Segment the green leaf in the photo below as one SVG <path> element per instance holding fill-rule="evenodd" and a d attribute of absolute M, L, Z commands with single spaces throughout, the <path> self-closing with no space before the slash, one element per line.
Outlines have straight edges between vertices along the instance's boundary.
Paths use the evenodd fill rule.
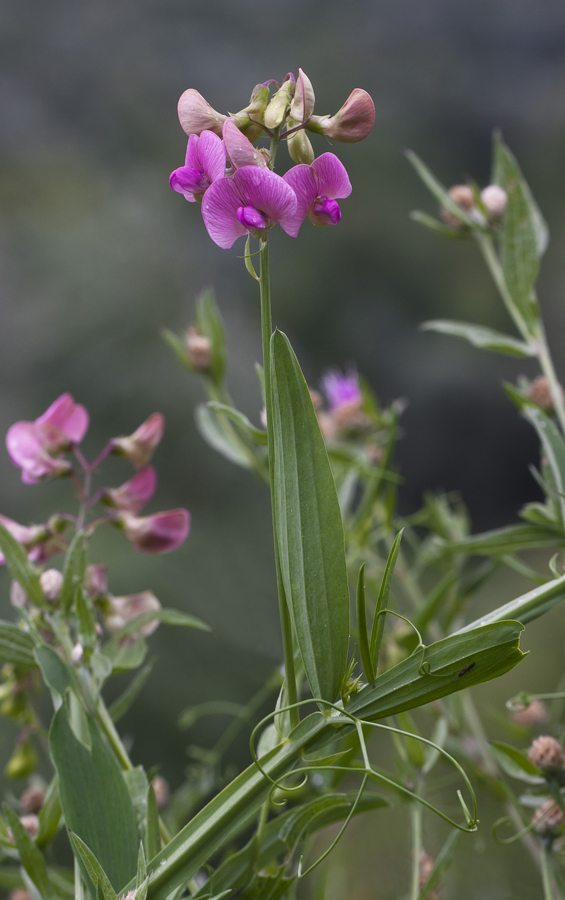
<path fill-rule="evenodd" d="M 453 829 L 449 834 L 437 857 L 431 873 L 426 883 L 421 889 L 419 894 L 417 900 L 427 900 L 431 894 L 439 885 L 444 874 L 450 867 L 461 832 Z"/>
<path fill-rule="evenodd" d="M 39 579 L 39 575 L 35 566 L 29 561 L 25 550 L 2 524 L 0 524 L 0 548 L 13 579 L 18 582 L 32 602 L 36 605 L 42 607 L 46 605 Z"/>
<path fill-rule="evenodd" d="M 130 620 L 127 624 L 115 632 L 114 639 L 120 640 L 123 636 L 137 632 L 140 628 L 148 623 L 156 620 L 162 623 L 175 626 L 195 628 L 200 630 L 209 631 L 211 630 L 209 626 L 201 620 L 194 616 L 185 613 L 179 610 L 171 608 L 162 608 L 157 610 L 146 612 L 135 618 Z"/>
<path fill-rule="evenodd" d="M 65 662 L 53 648 L 47 645 L 42 645 L 35 650 L 35 657 L 40 668 L 43 679 L 54 695 L 54 705 L 57 710 L 61 704 L 66 692 L 69 690 L 80 695 L 80 687 L 75 670 Z"/>
<path fill-rule="evenodd" d="M 365 564 L 363 563 L 359 570 L 357 586 L 356 605 L 359 648 L 365 676 L 371 682 L 375 677 L 367 627 L 364 578 Z"/>
<path fill-rule="evenodd" d="M 136 669 L 143 664 L 147 651 L 147 644 L 142 635 L 138 635 L 135 639 L 133 643 L 126 643 L 120 644 L 120 640 L 114 637 L 103 646 L 101 651 L 103 655 L 109 659 L 112 665 L 112 673 L 115 674 Z"/>
<path fill-rule="evenodd" d="M 50 753 L 58 775 L 60 798 L 67 828 L 84 841 L 107 874 L 114 890 L 119 891 L 135 874 L 137 869 L 138 841 L 135 812 L 119 765 L 113 753 L 104 742 L 92 720 L 87 715 L 91 752 L 75 736 L 69 722 L 65 705 L 62 705 L 53 717 L 49 737 Z"/>
<path fill-rule="evenodd" d="M 497 741 L 492 741 L 491 746 L 492 750 L 499 764 L 505 773 L 514 778 L 530 784 L 544 784 L 545 780 L 540 770 L 535 767 L 525 755 L 514 747 L 505 743 Z"/>
<path fill-rule="evenodd" d="M 464 338 L 476 347 L 515 357 L 531 357 L 536 355 L 536 350 L 525 342 L 486 327 L 464 322 L 460 322 L 449 320 L 431 320 L 420 324 L 421 330 L 428 331 Z"/>
<path fill-rule="evenodd" d="M 385 616 L 384 612 L 388 607 L 388 603 L 393 576 L 400 548 L 400 544 L 404 529 L 401 529 L 394 541 L 389 554 L 383 575 L 378 598 L 373 623 L 370 644 L 370 651 L 375 672 L 378 668 L 378 664 L 384 632 L 385 622 Z"/>
<path fill-rule="evenodd" d="M 136 891 L 139 891 L 139 889 L 147 877 L 147 870 L 145 854 L 142 841 L 141 843 L 140 841 L 138 860 L 136 879 Z"/>
<path fill-rule="evenodd" d="M 561 529 L 552 529 L 531 524 L 518 524 L 496 529 L 467 537 L 461 540 L 448 542 L 436 540 L 435 545 L 439 553 L 463 552 L 470 555 L 498 556 L 515 553 L 526 550 L 546 548 L 556 548 L 565 544 L 565 535 Z"/>
<path fill-rule="evenodd" d="M 226 404 L 215 401 L 211 401 L 206 405 L 209 409 L 235 423 L 238 428 L 242 431 L 244 435 L 257 444 L 263 446 L 267 446 L 268 437 L 267 432 L 252 425 L 249 419 L 241 412 L 233 407 Z"/>
<path fill-rule="evenodd" d="M 523 409 L 523 415 L 535 428 L 542 446 L 543 453 L 547 459 L 553 478 L 553 485 L 558 498 L 562 524 L 565 524 L 565 444 L 556 426 L 550 417 L 545 414 L 541 409 L 531 405 L 526 405 Z"/>
<path fill-rule="evenodd" d="M 56 895 L 49 880 L 45 861 L 40 850 L 28 835 L 14 810 L 5 803 L 2 810 L 12 832 L 21 862 L 26 872 L 44 900 L 55 900 Z"/>
<path fill-rule="evenodd" d="M 459 240 L 468 238 L 468 233 L 461 229 L 451 228 L 446 224 L 420 210 L 413 210 L 410 214 L 410 219 L 438 234 L 451 240 Z"/>
<path fill-rule="evenodd" d="M 36 644 L 35 640 L 29 632 L 25 632 L 18 626 L 12 623 L 0 621 L 0 659 L 6 662 L 29 668 L 36 667 L 37 665 L 34 655 L 34 651 Z"/>
<path fill-rule="evenodd" d="M 79 639 L 82 646 L 89 656 L 94 650 L 96 646 L 98 638 L 96 630 L 96 621 L 92 604 L 90 600 L 79 586 L 76 592 L 76 609 Z"/>
<path fill-rule="evenodd" d="M 194 412 L 196 425 L 201 435 L 210 446 L 231 462 L 245 468 L 252 468 L 252 462 L 248 453 L 231 427 L 221 420 L 217 414 L 206 404 L 201 404 L 196 407 Z"/>
<path fill-rule="evenodd" d="M 145 828 L 147 813 L 147 796 L 149 784 L 146 774 L 142 766 L 138 766 L 131 769 L 124 771 L 123 775 L 132 803 L 136 816 L 138 830 L 141 834 Z"/>
<path fill-rule="evenodd" d="M 349 638 L 349 596 L 342 520 L 333 476 L 309 390 L 289 341 L 281 332 L 275 331 L 271 340 L 271 374 L 274 444 L 274 504 L 278 550 L 285 593 L 290 609 L 305 670 L 313 696 L 333 702 L 338 696 L 346 669 Z"/>
<path fill-rule="evenodd" d="M 470 218 L 464 210 L 449 196 L 448 192 L 419 157 L 412 150 L 408 150 L 404 153 L 421 179 L 435 197 L 439 201 L 440 205 L 451 213 L 464 224 L 472 229 L 484 232 L 488 230 Z"/>
<path fill-rule="evenodd" d="M 346 707 L 347 711 L 361 718 L 375 720 L 417 707 L 454 692 L 492 679 L 507 672 L 526 656 L 519 648 L 519 637 L 523 627 L 519 622 L 503 621 L 450 636 L 427 647 L 424 656 L 419 649 L 411 656 L 382 674 L 372 683 L 363 688 Z"/>
<path fill-rule="evenodd" d="M 39 829 L 36 842 L 40 847 L 50 843 L 55 837 L 58 832 L 61 822 L 62 811 L 58 791 L 58 783 L 56 775 L 52 780 L 47 790 L 44 802 L 38 816 L 39 820 Z"/>
<path fill-rule="evenodd" d="M 125 690 L 109 707 L 109 712 L 113 722 L 115 723 L 126 714 L 129 709 L 142 690 L 154 666 L 155 660 L 151 660 L 132 680 Z"/>
<path fill-rule="evenodd" d="M 147 858 L 150 862 L 161 851 L 161 843 L 159 819 L 159 815 L 155 792 L 152 785 L 149 784 L 147 794 L 147 815 L 146 842 Z"/>
<path fill-rule="evenodd" d="M 506 185 L 514 179 L 520 181 L 522 192 L 527 203 L 529 217 L 535 237 L 538 257 L 541 258 L 545 252 L 549 241 L 549 233 L 548 228 L 539 208 L 532 195 L 528 185 L 524 179 L 515 157 L 504 143 L 500 131 L 494 131 L 494 149 L 492 182 L 506 189 Z"/>
<path fill-rule="evenodd" d="M 194 371 L 189 361 L 184 340 L 169 329 L 163 328 L 161 331 L 161 336 L 174 352 L 181 364 L 190 371 Z"/>
<path fill-rule="evenodd" d="M 216 301 L 213 289 L 209 287 L 202 291 L 197 300 L 195 322 L 198 333 L 208 338 L 211 343 L 211 363 L 208 372 L 212 380 L 218 387 L 222 386 L 225 378 L 226 358 L 225 330 L 223 320 Z"/>
<path fill-rule="evenodd" d="M 82 582 L 86 568 L 86 551 L 83 531 L 79 531 L 73 539 L 67 551 L 63 571 L 63 582 L 60 599 L 61 605 L 66 616 L 68 616 L 72 607 L 77 589 Z"/>
<path fill-rule="evenodd" d="M 525 625 L 548 612 L 565 598 L 565 576 L 549 582 L 534 589 L 485 615 L 461 629 L 456 634 L 470 632 L 478 627 L 500 622 L 510 619 L 518 621 Z"/>
<path fill-rule="evenodd" d="M 99 896 L 105 900 L 116 900 L 116 894 L 112 887 L 110 881 L 103 868 L 94 854 L 83 840 L 76 834 L 71 831 L 70 834 L 71 843 L 78 860 L 83 864 L 84 868 L 96 891 L 97 897 Z"/>

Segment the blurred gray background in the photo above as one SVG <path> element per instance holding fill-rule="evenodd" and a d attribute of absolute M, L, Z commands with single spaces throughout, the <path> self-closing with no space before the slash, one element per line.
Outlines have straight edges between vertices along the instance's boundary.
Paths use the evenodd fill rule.
<path fill-rule="evenodd" d="M 190 610 L 213 625 L 213 636 L 162 627 L 151 641 L 159 660 L 150 683 L 124 725 L 135 737 L 132 754 L 149 766 L 159 761 L 173 785 L 181 781 L 187 742 L 211 743 L 220 725 L 208 722 L 187 740 L 172 724 L 183 707 L 205 699 L 247 700 L 280 660 L 267 498 L 262 485 L 209 450 L 196 432 L 191 411 L 201 395 L 199 382 L 182 370 L 158 334 L 162 325 L 179 331 L 190 324 L 196 292 L 213 282 L 229 334 L 229 387 L 240 406 L 257 422 L 261 402 L 252 363 L 260 358 L 259 297 L 240 259 L 243 243 L 223 252 L 208 239 L 198 209 L 169 190 L 168 173 L 183 163 L 186 140 L 175 115 L 178 95 L 194 86 L 221 112 L 245 106 L 254 83 L 303 67 L 315 85 L 317 113 L 334 113 L 355 86 L 367 88 L 376 102 L 376 125 L 366 142 L 333 147 L 348 168 L 353 186 L 338 228 L 316 229 L 306 223 L 298 240 L 273 234 L 274 321 L 288 333 L 313 386 L 326 366 L 356 363 L 385 403 L 401 396 L 409 400 L 398 457 L 406 480 L 400 496 L 404 512 L 417 509 L 423 489 L 460 489 L 477 529 L 510 522 L 521 503 L 537 494 L 527 465 L 537 460 L 536 440 L 503 396 L 500 382 L 528 369 L 526 364 L 480 353 L 459 342 L 417 331 L 419 322 L 432 317 L 461 318 L 509 330 L 509 324 L 472 244 L 445 242 L 408 221 L 414 206 L 435 213 L 433 202 L 402 155 L 405 147 L 416 149 L 447 185 L 470 175 L 488 184 L 492 128 L 502 127 L 550 224 L 552 236 L 539 287 L 557 367 L 563 372 L 565 233 L 565 6 L 557 0 L 348 0 L 288 0 L 283 4 L 254 0 L 99 0 L 76 4 L 55 0 L 4 0 L 0 8 L 0 433 L 17 419 L 34 419 L 64 390 L 89 408 L 92 424 L 83 448 L 93 457 L 111 435 L 129 433 L 155 409 L 165 413 L 168 431 L 154 461 L 161 481 L 151 511 L 185 505 L 192 513 L 192 532 L 185 546 L 170 556 L 135 555 L 121 534 L 99 534 L 92 547 L 95 561 L 109 561 L 111 590 L 117 594 L 152 588 L 164 604 Z M 74 509 L 68 482 L 25 487 L 4 451 L 0 456 L 1 512 L 21 522 L 42 521 L 56 508 Z M 457 883 L 457 897 L 538 897 L 528 868 L 514 869 L 519 852 L 498 851 L 480 888 Z M 559 614 L 538 629 L 531 640 L 554 650 L 553 670 L 540 674 L 534 666 L 490 690 L 500 704 L 514 689 L 551 687 L 560 672 L 563 630 Z M 389 867 L 388 875 L 376 885 L 371 867 L 345 879 L 347 896 L 393 898 L 403 882 Z M 128 465 L 116 462 L 105 470 L 114 485 L 130 477 Z M 505 581 L 495 599 L 511 596 L 513 587 Z M 246 759 L 244 741 L 233 758 Z M 378 843 L 380 817 L 371 840 Z"/>

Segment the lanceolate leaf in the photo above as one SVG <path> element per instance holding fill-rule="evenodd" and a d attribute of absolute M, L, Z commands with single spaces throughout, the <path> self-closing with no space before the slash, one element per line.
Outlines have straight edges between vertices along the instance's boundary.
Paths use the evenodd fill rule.
<path fill-rule="evenodd" d="M 131 620 L 114 634 L 114 639 L 119 639 L 124 636 L 139 631 L 140 628 L 150 622 L 155 621 L 174 626 L 189 627 L 206 631 L 210 631 L 210 627 L 201 620 L 196 617 L 175 609 L 169 608 L 164 608 L 145 613 Z"/>
<path fill-rule="evenodd" d="M 33 655 L 36 643 L 32 635 L 24 631 L 16 625 L 12 623 L 0 621 L 0 660 L 10 663 L 27 667 L 36 667 L 37 663 Z"/>
<path fill-rule="evenodd" d="M 531 405 L 526 405 L 523 409 L 523 415 L 535 428 L 541 443 L 543 452 L 548 461 L 553 477 L 553 483 L 558 499 L 561 516 L 561 520 L 565 525 L 565 444 L 554 422 L 540 409 Z"/>
<path fill-rule="evenodd" d="M 525 550 L 557 547 L 565 545 L 565 534 L 562 529 L 544 527 L 532 524 L 519 524 L 505 527 L 467 537 L 461 540 L 449 542 L 437 539 L 435 543 L 439 555 L 442 551 L 448 553 L 461 551 L 471 555 L 497 556 L 515 553 Z"/>
<path fill-rule="evenodd" d="M 209 286 L 200 295 L 197 301 L 196 316 L 195 322 L 198 332 L 209 339 L 211 343 L 211 363 L 209 371 L 211 378 L 217 386 L 221 386 L 224 380 L 226 363 L 225 336 L 224 324 L 216 301 L 213 289 Z"/>
<path fill-rule="evenodd" d="M 547 225 L 536 202 L 533 197 L 514 156 L 507 146 L 503 142 L 500 132 L 494 132 L 494 164 L 492 176 L 492 182 L 501 186 L 506 190 L 506 185 L 514 178 L 521 183 L 522 192 L 526 200 L 530 222 L 535 236 L 537 255 L 541 258 L 545 252 L 549 241 L 549 233 Z"/>
<path fill-rule="evenodd" d="M 243 433 L 247 437 L 258 444 L 266 446 L 268 437 L 267 432 L 252 425 L 249 419 L 243 413 L 231 406 L 215 401 L 211 401 L 206 405 L 219 415 L 224 416 L 235 424 Z"/>
<path fill-rule="evenodd" d="M 469 323 L 446 320 L 431 320 L 421 324 L 420 328 L 425 331 L 433 331 L 439 333 L 463 338 L 476 347 L 515 357 L 530 357 L 535 355 L 535 349 L 522 341 L 489 328 Z"/>
<path fill-rule="evenodd" d="M 96 890 L 97 896 L 99 896 L 104 900 L 115 900 L 116 895 L 108 878 L 103 868 L 88 846 L 75 834 L 71 832 L 70 835 L 72 845 L 78 858 L 82 863 L 87 874 Z"/>
<path fill-rule="evenodd" d="M 252 468 L 252 459 L 239 438 L 235 433 L 231 424 L 224 421 L 206 404 L 200 404 L 195 409 L 195 419 L 198 430 L 207 443 L 231 462 L 246 468 Z"/>
<path fill-rule="evenodd" d="M 135 874 L 137 869 L 138 843 L 136 820 L 132 802 L 118 763 L 114 755 L 104 742 L 91 719 L 87 717 L 91 748 L 90 752 L 75 736 L 70 726 L 64 703 L 54 715 L 49 736 L 50 753 L 58 774 L 60 798 L 67 828 L 84 841 L 106 873 L 115 891 L 119 891 Z"/>
<path fill-rule="evenodd" d="M 532 784 L 544 784 L 545 780 L 542 772 L 535 767 L 530 761 L 525 754 L 514 747 L 505 743 L 495 741 L 490 744 L 494 754 L 502 769 L 511 777 Z"/>
<path fill-rule="evenodd" d="M 271 370 L 274 446 L 274 503 L 278 549 L 285 592 L 290 608 L 306 674 L 313 695 L 329 701 L 337 698 L 345 674 L 349 639 L 349 598 L 342 519 L 330 464 L 308 388 L 295 355 L 286 336 L 276 330 L 271 341 Z"/>
<path fill-rule="evenodd" d="M 0 524 L 0 548 L 13 579 L 19 583 L 33 603 L 39 606 L 45 606 L 45 601 L 39 580 L 39 575 L 35 566 L 29 561 L 25 550 L 2 524 Z"/>
<path fill-rule="evenodd" d="M 375 615 L 371 632 L 370 647 L 370 652 L 375 672 L 378 668 L 379 657 L 384 633 L 385 621 L 385 611 L 388 607 L 388 603 L 392 582 L 404 529 L 401 529 L 394 541 L 389 554 L 383 575 L 376 606 Z"/>
<path fill-rule="evenodd" d="M 4 804 L 3 813 L 12 832 L 21 861 L 26 872 L 44 900 L 55 900 L 56 895 L 49 880 L 45 861 L 41 852 L 34 842 L 29 837 L 18 816 L 8 805 Z"/>
<path fill-rule="evenodd" d="M 461 629 L 457 633 L 471 632 L 478 627 L 510 619 L 519 621 L 524 625 L 543 615 L 565 599 L 565 576 L 540 586 L 485 615 Z"/>

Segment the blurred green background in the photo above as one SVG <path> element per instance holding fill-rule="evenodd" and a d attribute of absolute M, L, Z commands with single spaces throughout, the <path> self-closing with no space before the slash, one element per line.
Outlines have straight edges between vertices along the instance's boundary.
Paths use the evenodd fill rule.
<path fill-rule="evenodd" d="M 492 127 L 502 127 L 550 224 L 552 237 L 539 286 L 556 365 L 563 372 L 565 233 L 565 6 L 557 0 L 348 0 L 287 0 L 283 4 L 254 0 L 99 0 L 76 4 L 55 0 L 4 0 L 0 9 L 0 432 L 17 419 L 34 419 L 64 390 L 89 408 L 92 423 L 84 451 L 93 457 L 111 436 L 129 433 L 155 409 L 165 413 L 168 432 L 154 460 L 161 480 L 151 511 L 185 505 L 192 513 L 192 534 L 183 548 L 166 557 L 136 555 L 116 531 L 99 535 L 93 545 L 94 560 L 109 562 L 111 590 L 117 595 L 152 588 L 164 604 L 190 610 L 213 625 L 213 635 L 161 627 L 151 642 L 159 661 L 142 698 L 123 723 L 134 739 L 132 755 L 148 766 L 158 762 L 173 785 L 181 782 L 188 741 L 209 745 L 219 733 L 220 723 L 208 720 L 187 739 L 173 724 L 183 707 L 207 699 L 248 700 L 281 659 L 267 496 L 262 485 L 209 450 L 196 432 L 191 411 L 201 395 L 199 383 L 182 371 L 158 333 L 162 325 L 179 331 L 191 322 L 194 295 L 211 281 L 229 331 L 229 387 L 239 406 L 258 422 L 260 399 L 252 363 L 261 357 L 257 290 L 240 261 L 243 244 L 223 252 L 208 239 L 198 210 L 168 188 L 168 174 L 183 162 L 186 140 L 176 118 L 176 99 L 188 87 L 195 87 L 220 111 L 241 109 L 256 83 L 303 67 L 316 87 L 316 113 L 334 113 L 355 86 L 367 88 L 376 102 L 376 125 L 365 143 L 334 147 L 349 171 L 354 193 L 342 203 L 343 221 L 334 229 L 303 228 L 298 240 L 273 234 L 274 317 L 290 337 L 313 386 L 325 367 L 355 362 L 385 403 L 401 395 L 408 400 L 398 457 L 406 480 L 400 495 L 403 511 L 416 510 L 424 489 L 461 490 L 477 530 L 512 521 L 520 504 L 538 493 L 527 467 L 537 459 L 536 439 L 504 397 L 499 384 L 529 366 L 478 352 L 460 342 L 417 331 L 419 322 L 432 317 L 454 317 L 509 329 L 506 316 L 471 244 L 445 242 L 408 221 L 412 207 L 436 210 L 403 156 L 404 147 L 414 148 L 448 185 L 468 175 L 488 184 Z M 387 821 L 381 813 L 356 825 L 330 879 L 332 897 L 393 898 L 404 888 L 408 863 L 400 812 Z M 493 851 L 488 824 L 477 839 L 462 840 L 467 868 L 452 883 L 453 897 L 538 897 L 539 889 L 521 849 Z M 494 707 L 520 688 L 552 688 L 562 669 L 562 611 L 530 628 L 526 643 L 537 651 L 518 672 L 477 692 Z M 69 483 L 24 486 L 5 453 L 0 454 L 0 512 L 21 522 L 42 521 L 56 508 L 73 510 Z M 484 602 L 493 606 L 525 588 L 505 579 Z M 105 469 L 113 485 L 130 477 L 125 462 Z M 479 885 L 473 847 L 478 841 L 484 875 Z M 7 754 L 13 736 L 3 723 L 2 754 Z M 233 751 L 238 764 L 247 758 L 244 740 Z"/>

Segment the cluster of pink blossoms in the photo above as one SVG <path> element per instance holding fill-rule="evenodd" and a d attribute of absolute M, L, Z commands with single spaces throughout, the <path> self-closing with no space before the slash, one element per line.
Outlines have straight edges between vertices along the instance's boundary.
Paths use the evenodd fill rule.
<path fill-rule="evenodd" d="M 271 80 L 255 87 L 248 107 L 234 116 L 225 116 L 216 112 L 196 90 L 188 89 L 179 100 L 179 118 L 183 129 L 189 136 L 185 164 L 170 175 L 170 186 L 191 202 L 201 202 L 204 223 L 212 240 L 222 248 L 230 248 L 238 238 L 248 233 L 260 240 L 269 228 L 279 223 L 287 234 L 296 237 L 306 216 L 317 226 L 334 225 L 342 219 L 338 200 L 348 197 L 352 189 L 345 167 L 333 153 L 327 152 L 316 159 L 306 131 L 318 133 L 342 142 L 356 142 L 365 138 L 373 126 L 375 114 L 373 101 L 364 90 L 355 89 L 339 112 L 333 117 L 314 116 L 314 91 L 305 73 L 300 69 L 298 81 L 290 72 L 280 85 Z M 286 140 L 290 155 L 297 164 L 281 177 L 272 170 L 273 160 L 268 149 L 255 147 L 251 141 L 267 136 L 276 143 Z M 279 89 L 271 99 L 270 83 L 276 83 Z M 279 131 L 284 124 L 287 131 Z"/>
<path fill-rule="evenodd" d="M 155 469 L 148 463 L 164 432 L 164 416 L 155 412 L 131 435 L 111 439 L 95 461 L 88 464 L 79 447 L 88 429 L 89 417 L 86 409 L 75 401 L 69 393 L 65 393 L 50 406 L 47 411 L 33 422 L 21 421 L 11 426 L 6 437 L 6 446 L 12 462 L 21 469 L 22 482 L 29 484 L 64 476 L 71 476 L 76 481 L 80 500 L 85 512 L 100 502 L 105 506 L 105 516 L 86 525 L 85 529 L 91 531 L 100 524 L 110 522 L 123 530 L 135 549 L 150 553 L 161 553 L 176 549 L 188 537 L 190 518 L 187 509 L 177 509 L 144 516 L 139 515 L 156 491 L 157 478 Z M 0 522 L 27 551 L 31 561 L 40 563 L 66 549 L 65 528 L 69 522 L 77 523 L 73 516 L 57 513 L 44 525 L 23 526 L 1 515 Z M 103 488 L 90 497 L 91 476 L 109 453 L 125 457 L 138 471 L 132 478 L 117 488 Z M 83 476 L 82 482 L 67 455 L 73 453 Z"/>

